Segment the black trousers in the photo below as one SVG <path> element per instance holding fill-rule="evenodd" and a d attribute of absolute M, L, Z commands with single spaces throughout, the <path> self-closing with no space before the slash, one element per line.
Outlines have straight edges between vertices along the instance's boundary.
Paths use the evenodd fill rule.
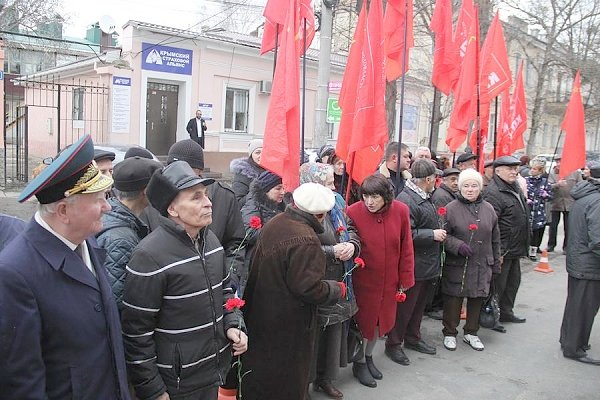
<path fill-rule="evenodd" d="M 446 295 L 444 298 L 443 325 L 443 332 L 444 336 L 457 336 L 458 331 L 457 328 L 460 322 L 460 318 L 461 310 L 464 298 Z M 463 328 L 464 334 L 477 335 L 479 328 L 479 318 L 484 298 L 467 298 L 467 315 L 466 322 Z"/>
<path fill-rule="evenodd" d="M 405 292 L 407 296 L 405 302 L 397 304 L 396 322 L 393 328 L 388 334 L 385 346 L 390 347 L 400 345 L 405 341 L 415 344 L 421 340 L 421 335 L 420 331 L 422 319 L 427 301 L 428 295 L 431 289 L 434 279 L 430 280 L 416 281 L 414 286 Z"/>
<path fill-rule="evenodd" d="M 568 290 L 566 303 L 562 322 L 560 340 L 564 355 L 570 357 L 582 357 L 586 355 L 586 351 L 582 348 L 588 345 L 591 332 L 595 317 L 600 307 L 600 280 L 583 280 L 568 276 Z"/>
<path fill-rule="evenodd" d="M 564 236 L 563 246 L 563 250 L 565 250 L 568 242 L 568 221 L 569 211 L 552 211 L 551 214 L 552 214 L 549 234 L 548 247 L 552 248 L 556 247 L 557 243 L 557 232 L 561 214 L 561 212 L 563 216 Z"/>
<path fill-rule="evenodd" d="M 545 226 L 540 229 L 533 230 L 531 236 L 530 241 L 530 245 L 534 247 L 540 247 L 545 229 Z"/>
<path fill-rule="evenodd" d="M 505 257 L 501 267 L 501 272 L 496 281 L 496 287 L 499 298 L 500 313 L 501 317 L 510 317 L 514 315 L 513 310 L 517 294 L 521 281 L 520 258 L 507 258 Z"/>

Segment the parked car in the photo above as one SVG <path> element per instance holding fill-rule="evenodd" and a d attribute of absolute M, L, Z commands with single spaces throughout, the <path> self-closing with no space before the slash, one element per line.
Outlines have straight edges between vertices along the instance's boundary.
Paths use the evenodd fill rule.
<path fill-rule="evenodd" d="M 115 159 L 112 164 L 115 165 L 122 161 L 123 161 L 126 152 L 132 147 L 141 147 L 136 145 L 130 145 L 108 144 L 95 144 L 94 146 L 95 148 L 115 153 Z M 160 161 L 155 155 L 150 152 L 152 155 L 154 160 L 160 162 Z"/>

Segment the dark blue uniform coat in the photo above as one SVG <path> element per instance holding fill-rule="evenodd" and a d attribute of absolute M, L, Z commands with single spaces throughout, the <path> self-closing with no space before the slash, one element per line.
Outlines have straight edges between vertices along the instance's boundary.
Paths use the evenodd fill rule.
<path fill-rule="evenodd" d="M 129 400 L 119 317 L 103 265 L 104 254 L 93 238 L 87 240 L 89 252 L 99 279 L 95 278 L 77 254 L 56 237 L 32 219 L 23 233 L 9 244 L 0 255 L 0 399 L 116 399 Z"/>

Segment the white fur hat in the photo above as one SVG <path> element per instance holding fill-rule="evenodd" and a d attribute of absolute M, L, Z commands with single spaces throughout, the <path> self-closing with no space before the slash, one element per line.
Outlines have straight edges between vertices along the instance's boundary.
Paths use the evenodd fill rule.
<path fill-rule="evenodd" d="M 293 193 L 293 197 L 294 203 L 298 209 L 311 214 L 321 214 L 329 212 L 335 206 L 335 194 L 329 189 L 322 185 L 311 182 L 300 185 Z"/>
<path fill-rule="evenodd" d="M 483 182 L 482 177 L 480 173 L 474 169 L 468 169 L 461 171 L 458 178 L 458 182 L 459 188 L 462 187 L 463 183 L 467 181 L 468 180 L 473 180 L 477 182 L 480 189 L 484 188 L 483 187 Z"/>

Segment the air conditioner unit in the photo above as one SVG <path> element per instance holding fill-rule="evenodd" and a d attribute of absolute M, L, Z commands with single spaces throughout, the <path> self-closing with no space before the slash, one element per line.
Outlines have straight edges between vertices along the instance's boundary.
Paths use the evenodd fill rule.
<path fill-rule="evenodd" d="M 259 83 L 259 93 L 264 94 L 270 94 L 272 89 L 272 81 L 266 80 L 261 80 Z"/>

